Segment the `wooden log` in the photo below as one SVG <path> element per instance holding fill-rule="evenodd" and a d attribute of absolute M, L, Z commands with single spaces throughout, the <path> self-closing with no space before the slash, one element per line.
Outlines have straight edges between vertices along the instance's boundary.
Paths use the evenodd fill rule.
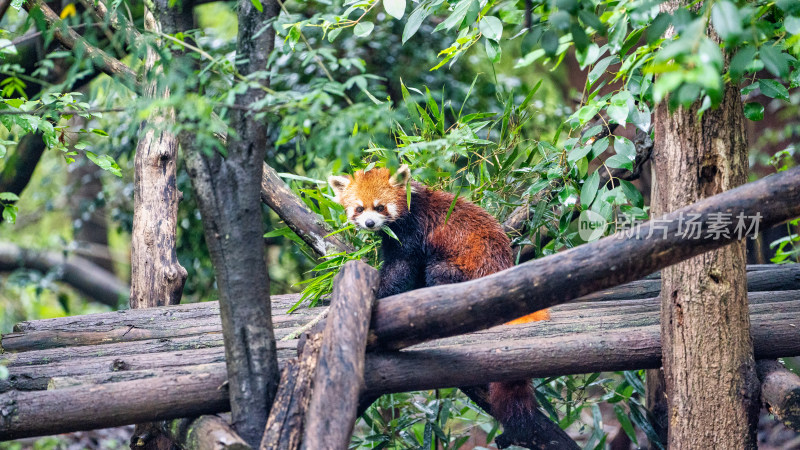
<path fill-rule="evenodd" d="M 220 327 L 218 302 L 205 302 L 142 310 L 131 310 L 21 322 L 14 326 L 14 333 L 42 331 L 64 332 L 92 330 L 82 338 L 71 340 L 68 345 L 90 345 L 94 343 L 124 342 L 130 340 L 148 339 L 148 329 L 152 338 L 191 335 L 196 332 L 191 328 L 214 325 Z M 748 292 L 800 290 L 800 265 L 755 265 L 748 267 Z M 569 304 L 559 306 L 559 308 L 583 308 L 580 304 L 599 301 L 613 301 L 621 305 L 620 300 L 633 300 L 640 303 L 642 298 L 657 297 L 660 291 L 659 273 L 655 273 L 652 278 L 636 281 L 582 297 Z M 301 308 L 286 317 L 286 311 L 300 299 L 299 293 L 270 297 L 273 302 L 274 323 L 278 339 L 285 337 L 280 330 L 287 327 L 299 327 L 317 316 L 317 310 Z M 59 338 L 57 334 L 50 335 L 54 342 L 46 342 L 46 334 L 41 335 L 21 336 L 12 333 L 3 335 L 0 347 L 8 351 L 26 351 L 35 348 L 50 348 L 66 345 L 65 337 Z M 750 304 L 761 302 L 761 298 L 750 295 Z M 600 306 L 592 303 L 587 307 L 593 309 Z M 107 335 L 93 334 L 106 331 Z"/>
<path fill-rule="evenodd" d="M 790 371 L 779 362 L 775 360 L 759 360 L 757 364 L 757 370 L 761 385 L 761 398 L 772 414 L 788 427 L 800 433 L 800 376 Z"/>
<path fill-rule="evenodd" d="M 224 363 L 225 357 L 223 346 L 176 351 L 127 355 L 90 357 L 64 360 L 47 364 L 18 365 L 9 367 L 9 379 L 0 382 L 0 393 L 13 389 L 22 391 L 47 389 L 52 378 L 98 377 L 109 377 L 105 381 L 113 381 L 113 376 L 126 374 L 125 376 L 130 379 L 132 374 L 143 374 L 149 371 L 161 370 L 166 371 L 179 369 L 185 366 Z M 284 348 L 284 357 L 291 357 L 291 349 L 287 344 Z"/>
<path fill-rule="evenodd" d="M 85 373 L 73 376 L 58 376 L 49 378 L 47 385 L 47 390 L 61 389 L 79 386 L 90 386 L 143 379 L 155 377 L 171 377 L 183 375 L 203 374 L 222 371 L 225 367 L 224 352 L 222 362 L 218 363 L 184 365 L 180 366 L 165 368 L 160 367 L 152 369 L 132 370 L 128 370 L 100 373 Z"/>
<path fill-rule="evenodd" d="M 660 325 L 643 326 L 573 334 L 559 337 L 536 337 L 506 340 L 473 345 L 453 345 L 414 349 L 385 353 L 368 353 L 365 364 L 365 397 L 389 393 L 483 384 L 489 382 L 592 372 L 656 368 L 661 364 Z M 145 379 L 45 391 L 13 391 L 0 394 L 0 440 L 123 425 L 133 423 L 218 413 L 229 409 L 227 389 L 222 386 L 227 377 L 224 370 L 197 375 L 159 376 Z M 789 316 L 756 315 L 752 317 L 751 329 L 756 357 L 760 359 L 800 356 L 800 321 L 795 313 Z"/>
<path fill-rule="evenodd" d="M 303 347 L 300 357 L 288 360 L 282 370 L 280 385 L 273 404 L 259 449 L 264 450 L 299 450 L 302 440 L 305 417 L 311 392 L 312 384 L 322 342 L 322 333 L 316 333 L 306 337 L 308 345 Z"/>
<path fill-rule="evenodd" d="M 2 336 L 1 346 L 3 351 L 11 352 L 37 350 L 61 347 L 71 347 L 189 336 L 221 332 L 222 328 L 218 309 L 196 307 L 184 310 L 179 314 L 166 316 L 157 312 L 151 315 L 139 314 L 126 321 L 120 321 L 115 318 L 112 323 L 105 323 L 103 318 L 95 319 L 92 315 L 72 317 L 70 321 L 59 321 L 63 325 L 49 324 L 41 326 L 26 322 L 17 325 L 27 331 L 9 333 Z M 290 315 L 284 314 L 276 317 L 273 323 L 277 338 L 282 338 L 313 319 L 318 312 L 314 309 L 304 308 Z"/>
<path fill-rule="evenodd" d="M 209 301 L 143 309 L 130 309 L 111 312 L 18 322 L 12 330 L 16 332 L 41 331 L 53 330 L 58 331 L 83 331 L 90 325 L 93 330 L 111 329 L 121 326 L 134 326 L 140 328 L 146 328 L 156 323 L 178 324 L 189 321 L 214 320 L 219 324 L 219 303 L 215 301 Z M 283 295 L 270 296 L 274 315 L 286 314 L 287 310 L 300 299 L 300 294 L 287 294 Z M 296 314 L 302 314 L 306 308 L 297 309 Z"/>
<path fill-rule="evenodd" d="M 159 423 L 159 430 L 183 450 L 251 450 L 250 446 L 233 430 L 227 421 L 215 415 L 204 415 L 199 417 L 178 419 Z"/>
<path fill-rule="evenodd" d="M 359 397 L 364 387 L 364 373 L 366 344 L 371 313 L 379 278 L 376 270 L 361 261 L 350 261 L 345 264 L 335 279 L 332 300 L 322 341 L 319 358 L 313 381 L 313 387 L 306 416 L 301 448 L 309 450 L 326 449 L 337 449 L 344 450 L 348 448 L 356 418 Z"/>
<path fill-rule="evenodd" d="M 374 308 L 369 348 L 399 349 L 428 340 L 465 333 L 501 324 L 526 314 L 554 306 L 591 293 L 635 280 L 665 267 L 727 244 L 753 230 L 736 230 L 737 220 L 723 228 L 728 236 L 709 234 L 709 225 L 719 225 L 711 219 L 721 214 L 752 216 L 759 215 L 759 227 L 766 228 L 800 215 L 800 166 L 702 200 L 664 216 L 656 222 L 647 222 L 634 228 L 635 236 L 622 239 L 620 234 L 520 265 L 486 277 L 462 283 L 421 289 L 381 299 Z M 701 230 L 699 239 L 684 239 L 678 231 L 687 217 L 694 218 Z"/>
<path fill-rule="evenodd" d="M 222 370 L 210 373 L 153 378 L 134 381 L 113 383 L 89 387 L 84 386 L 48 391 L 12 391 L 0 395 L 0 441 L 32 436 L 40 436 L 72 431 L 93 429 L 221 412 L 229 409 L 226 372 Z"/>
<path fill-rule="evenodd" d="M 217 337 L 216 347 L 207 347 L 174 351 L 162 351 L 164 343 L 156 340 L 132 343 L 141 354 L 127 354 L 107 356 L 95 356 L 109 352 L 109 347 L 124 351 L 128 346 L 117 344 L 71 348 L 67 351 L 54 349 L 7 355 L 23 359 L 9 364 L 9 380 L 0 381 L 0 393 L 10 389 L 25 390 L 45 389 L 51 377 L 70 378 L 91 373 L 85 380 L 110 380 L 122 378 L 131 379 L 153 375 L 153 370 L 164 369 L 174 369 L 187 365 L 218 363 L 225 360 L 220 341 Z M 495 342 L 513 339 L 544 338 L 578 335 L 592 331 L 596 332 L 658 324 L 659 299 L 648 299 L 636 301 L 580 303 L 561 305 L 551 310 L 552 321 L 513 326 L 502 326 L 465 335 L 448 338 L 419 345 L 414 348 L 425 348 Z M 787 291 L 776 293 L 750 293 L 750 309 L 752 317 L 776 320 L 781 317 L 791 320 L 797 318 L 800 312 L 800 291 Z M 285 360 L 294 356 L 295 341 L 278 341 L 279 359 Z M 143 353 L 149 349 L 141 344 L 149 344 L 157 353 Z M 80 352 L 70 359 L 72 352 Z M 121 371 L 131 372 L 122 376 Z"/>

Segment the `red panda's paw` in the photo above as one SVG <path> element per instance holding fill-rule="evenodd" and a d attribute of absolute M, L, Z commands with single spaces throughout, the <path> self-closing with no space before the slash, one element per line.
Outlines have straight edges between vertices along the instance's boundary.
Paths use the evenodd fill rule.
<path fill-rule="evenodd" d="M 548 309 L 544 309 L 539 311 L 538 311 L 519 318 L 506 323 L 506 325 L 513 325 L 524 324 L 539 321 L 550 320 L 550 314 Z"/>

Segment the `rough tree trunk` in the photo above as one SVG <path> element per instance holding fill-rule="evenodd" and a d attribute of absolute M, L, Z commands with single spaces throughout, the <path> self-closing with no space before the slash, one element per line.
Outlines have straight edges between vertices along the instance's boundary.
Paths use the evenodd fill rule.
<path fill-rule="evenodd" d="M 235 135 L 228 139 L 228 157 L 224 159 L 216 154 L 210 156 L 197 149 L 186 149 L 186 162 L 203 220 L 205 235 L 214 267 L 220 294 L 220 306 L 230 387 L 232 422 L 239 435 L 252 446 L 257 447 L 261 439 L 279 379 L 279 371 L 271 316 L 268 275 L 266 269 L 260 202 L 260 188 L 264 159 L 268 143 L 265 120 L 247 110 L 250 104 L 262 100 L 266 93 L 257 87 L 251 87 L 235 99 L 236 106 L 231 118 Z M 258 12 L 250 0 L 240 0 L 238 8 L 237 70 L 244 76 L 266 71 L 267 61 L 274 45 L 274 33 L 271 28 L 262 30 L 278 13 L 278 5 L 273 1 L 263 2 L 264 12 Z M 263 76 L 252 80 L 259 83 L 267 83 Z"/>
<path fill-rule="evenodd" d="M 662 326 L 663 360 L 669 419 L 668 443 L 670 449 L 727 448 L 756 448 L 755 430 L 759 396 L 748 313 L 744 242 L 739 241 L 662 270 Z M 699 101 L 689 108 L 679 108 L 670 115 L 666 101 L 656 109 L 652 212 L 655 217 L 745 183 L 748 169 L 747 148 L 742 104 L 738 86 L 727 86 L 721 106 L 711 109 L 698 118 Z M 665 7 L 673 11 L 684 3 L 672 1 Z M 729 221 L 736 223 L 736 217 L 729 217 Z"/>
<path fill-rule="evenodd" d="M 174 121 L 174 110 L 158 110 L 151 114 L 146 124 L 142 125 L 134 163 L 134 214 L 131 241 L 131 291 L 130 308 L 137 308 L 179 304 L 188 271 L 178 263 L 176 252 L 177 209 L 181 195 L 176 185 L 177 138 L 167 129 Z M 144 89 L 145 96 L 153 98 L 170 96 L 169 90 L 158 82 L 163 69 L 157 65 L 159 57 L 154 48 L 148 48 L 144 69 L 150 81 Z M 160 30 L 160 25 L 152 15 L 146 13 L 145 29 Z"/>
<path fill-rule="evenodd" d="M 176 235 L 178 204 L 182 195 L 177 188 L 176 181 L 177 137 L 168 129 L 175 121 L 175 113 L 173 109 L 159 110 L 153 112 L 141 129 L 134 162 L 134 214 L 131 241 L 131 290 L 130 305 L 132 309 L 179 304 L 188 271 L 178 263 L 176 251 Z M 170 8 L 167 0 L 155 0 L 156 11 L 145 10 L 145 30 L 160 33 L 163 21 L 169 33 L 192 28 L 190 2 L 184 2 L 183 7 Z M 169 88 L 163 84 L 163 68 L 159 63 L 159 56 L 155 48 L 147 48 L 145 63 L 145 74 L 148 81 L 143 90 L 144 97 L 157 98 L 170 96 Z M 173 447 L 172 441 L 160 432 L 156 423 L 137 424 L 131 439 L 131 448 L 143 448 L 147 450 L 167 450 Z"/>

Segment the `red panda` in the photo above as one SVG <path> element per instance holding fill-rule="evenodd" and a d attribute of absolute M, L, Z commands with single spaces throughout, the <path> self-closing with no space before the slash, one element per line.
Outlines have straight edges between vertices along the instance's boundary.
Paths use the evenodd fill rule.
<path fill-rule="evenodd" d="M 433 190 L 411 179 L 409 167 L 403 164 L 393 176 L 387 168 L 376 168 L 366 171 L 358 171 L 352 176 L 330 176 L 328 181 L 335 194 L 335 200 L 345 208 L 348 220 L 359 228 L 376 232 L 382 237 L 381 254 L 383 262 L 380 272 L 377 299 L 424 287 L 461 282 L 485 276 L 511 267 L 513 263 L 510 241 L 497 220 L 481 208 L 459 197 L 448 219 L 446 214 L 454 200 L 454 194 Z M 526 428 L 530 411 L 536 404 L 530 380 L 490 383 L 489 398 L 493 415 L 503 424 L 508 439 Z M 543 310 L 509 322 L 515 324 L 549 319 L 549 311 Z M 387 227 L 396 235 L 395 239 L 382 230 Z M 407 189 L 411 190 L 410 209 L 407 199 Z"/>

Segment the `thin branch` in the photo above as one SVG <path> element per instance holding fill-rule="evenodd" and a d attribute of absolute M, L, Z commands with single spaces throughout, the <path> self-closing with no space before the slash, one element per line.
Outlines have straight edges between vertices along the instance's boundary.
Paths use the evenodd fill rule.
<path fill-rule="evenodd" d="M 125 85 L 138 93 L 141 87 L 133 70 L 118 60 L 110 56 L 102 50 L 90 44 L 75 31 L 67 27 L 55 12 L 42 0 L 27 0 L 23 6 L 29 12 L 37 7 L 42 13 L 42 17 L 49 27 L 53 31 L 54 37 L 66 47 L 76 52 L 84 51 L 97 69 L 119 80 Z"/>

